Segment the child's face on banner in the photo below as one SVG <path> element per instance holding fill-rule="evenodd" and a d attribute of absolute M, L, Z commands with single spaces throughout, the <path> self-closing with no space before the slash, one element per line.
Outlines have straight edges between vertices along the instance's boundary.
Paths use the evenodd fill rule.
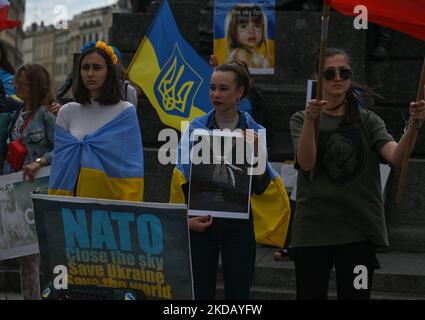
<path fill-rule="evenodd" d="M 262 40 L 262 28 L 261 19 L 258 17 L 240 17 L 239 22 L 237 28 L 238 41 L 243 47 L 250 48 L 254 48 L 260 44 Z"/>

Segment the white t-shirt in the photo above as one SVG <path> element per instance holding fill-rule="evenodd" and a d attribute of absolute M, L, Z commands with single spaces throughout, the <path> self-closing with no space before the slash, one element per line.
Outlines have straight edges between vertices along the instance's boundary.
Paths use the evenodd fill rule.
<path fill-rule="evenodd" d="M 70 133 L 79 140 L 82 141 L 85 136 L 93 133 L 112 120 L 123 111 L 128 108 L 132 107 L 132 103 L 121 101 L 113 105 L 100 105 L 97 101 L 92 101 L 92 103 L 87 105 L 82 105 L 76 102 L 72 102 L 62 106 L 58 114 L 56 123 L 65 130 Z"/>

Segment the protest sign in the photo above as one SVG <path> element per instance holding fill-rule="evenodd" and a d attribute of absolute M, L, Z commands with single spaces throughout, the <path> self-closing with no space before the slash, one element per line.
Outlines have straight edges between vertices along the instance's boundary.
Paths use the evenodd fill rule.
<path fill-rule="evenodd" d="M 33 209 L 32 208 L 31 195 L 33 192 L 47 194 L 49 176 L 50 174 L 50 167 L 44 167 L 37 173 L 35 182 L 23 181 L 23 173 L 21 172 L 0 176 L 0 260 L 5 260 L 38 253 L 37 235 L 35 229 Z"/>
<path fill-rule="evenodd" d="M 42 196 L 34 195 L 33 201 L 43 272 L 45 280 L 45 287 L 52 287 L 58 274 L 53 274 L 56 266 L 65 266 L 67 271 L 67 284 L 77 286 L 95 286 L 140 291 L 146 299 L 193 299 L 193 294 L 186 206 L 179 205 L 157 204 L 64 197 Z"/>

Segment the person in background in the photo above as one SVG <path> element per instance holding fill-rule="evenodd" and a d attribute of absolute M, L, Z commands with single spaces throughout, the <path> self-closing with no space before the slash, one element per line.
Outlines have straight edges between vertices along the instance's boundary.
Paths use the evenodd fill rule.
<path fill-rule="evenodd" d="M 0 40 L 0 79 L 2 80 L 6 93 L 7 96 L 11 97 L 15 95 L 16 94 L 16 90 L 13 83 L 13 77 L 15 73 L 15 70 L 11 63 L 10 63 L 8 59 L 6 45 L 3 40 Z"/>
<path fill-rule="evenodd" d="M 126 71 L 120 62 L 117 65 L 117 69 L 120 81 L 121 81 L 123 94 L 122 100 L 130 102 L 136 109 L 137 111 L 138 103 L 138 94 L 136 89 L 131 83 L 128 79 L 127 76 Z M 118 52 L 118 50 L 115 51 Z"/>
<path fill-rule="evenodd" d="M 3 40 L 0 40 L 0 175 L 3 171 L 4 158 L 6 154 L 6 149 L 8 134 L 8 130 L 11 119 L 11 114 L 23 108 L 24 106 L 23 102 L 16 96 L 16 89 L 14 83 L 15 68 L 13 67 L 8 58 L 7 49 L 6 45 Z M 49 105 L 46 106 L 53 115 L 57 115 L 60 106 L 56 101 L 52 101 Z"/>
<path fill-rule="evenodd" d="M 16 87 L 16 94 L 23 103 L 23 107 L 16 111 L 12 116 L 11 124 L 9 127 L 9 142 L 18 140 L 21 141 L 26 150 L 26 154 L 21 163 L 8 163 L 5 167 L 5 173 L 10 173 L 14 171 L 22 171 L 24 180 L 33 181 L 37 172 L 44 166 L 48 166 L 51 162 L 54 143 L 54 137 L 56 117 L 46 108 L 54 101 L 51 85 L 50 76 L 46 69 L 42 66 L 37 64 L 27 64 L 19 68 L 14 79 L 14 83 Z M 40 280 L 39 276 L 40 260 L 39 254 L 35 254 L 28 256 L 18 258 L 21 268 L 20 272 L 21 276 L 21 286 L 22 294 L 25 300 L 40 300 Z"/>

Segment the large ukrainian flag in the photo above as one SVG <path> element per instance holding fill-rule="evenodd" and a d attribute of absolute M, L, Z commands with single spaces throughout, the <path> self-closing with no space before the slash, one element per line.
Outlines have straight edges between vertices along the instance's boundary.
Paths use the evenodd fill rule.
<path fill-rule="evenodd" d="M 251 194 L 251 208 L 254 220 L 254 227 L 256 242 L 283 248 L 286 239 L 291 213 L 289 199 L 282 180 L 280 176 L 274 171 L 269 162 L 267 162 L 267 170 L 271 178 L 271 181 L 266 190 L 262 195 Z M 182 186 L 188 182 L 190 178 L 190 156 L 192 144 L 190 140 L 193 130 L 198 129 L 208 130 L 207 125 L 210 114 L 193 120 L 190 124 L 189 128 L 183 133 L 178 150 L 177 163 L 173 173 L 171 185 L 170 198 L 170 203 L 185 203 L 186 201 Z M 242 112 L 248 128 L 257 131 L 264 128 L 257 124 L 248 113 Z"/>
<path fill-rule="evenodd" d="M 194 118 L 204 115 L 212 109 L 209 97 L 209 82 L 213 70 L 184 39 L 180 33 L 168 3 L 164 0 L 154 19 L 154 20 L 133 59 L 128 70 L 128 74 L 131 81 L 142 89 L 157 112 L 163 123 L 178 130 L 181 130 L 181 121 L 189 121 Z M 240 109 L 248 112 L 252 107 L 246 99 Z"/>
<path fill-rule="evenodd" d="M 140 129 L 135 108 L 131 107 L 125 110 L 108 123 L 92 134 L 84 137 L 83 141 L 80 141 L 60 126 L 56 126 L 55 137 L 55 145 L 49 185 L 49 194 L 90 198 L 135 201 L 143 201 L 144 183 L 144 171 L 143 150 Z"/>

